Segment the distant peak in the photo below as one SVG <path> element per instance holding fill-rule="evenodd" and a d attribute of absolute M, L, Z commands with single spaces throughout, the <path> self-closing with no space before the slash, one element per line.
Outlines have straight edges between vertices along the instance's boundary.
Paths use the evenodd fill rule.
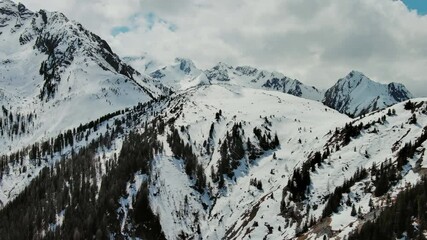
<path fill-rule="evenodd" d="M 257 73 L 258 71 L 258 69 L 250 66 L 238 66 L 237 68 L 236 66 L 236 71 L 237 71 L 245 75 L 253 75 Z"/>
<path fill-rule="evenodd" d="M 16 26 L 19 27 L 20 23 L 15 25 L 14 23 L 18 18 L 22 19 L 26 19 L 32 16 L 33 14 L 34 13 L 29 10 L 22 4 L 21 3 L 17 4 L 15 2 L 8 0 L 0 0 L 0 22 L 4 25 L 0 27 L 2 27 L 11 23 Z M 13 22 L 12 19 L 16 19 Z"/>
<path fill-rule="evenodd" d="M 14 2 L 9 0 L 0 0 L 0 13 L 1 15 L 6 14 L 4 15 L 9 15 L 13 13 L 15 13 L 19 11 L 18 9 L 18 5 Z M 25 9 L 25 6 L 24 7 Z"/>
<path fill-rule="evenodd" d="M 352 70 L 346 77 L 347 79 L 354 78 L 366 77 L 362 72 L 354 70 Z"/>
<path fill-rule="evenodd" d="M 404 84 L 400 83 L 392 82 L 387 85 L 389 91 L 393 97 L 395 99 L 400 102 L 401 102 L 414 97 L 410 91 L 406 88 Z"/>
<path fill-rule="evenodd" d="M 220 62 L 213 68 L 216 69 L 232 69 L 234 68 L 230 65 L 222 62 Z"/>
<path fill-rule="evenodd" d="M 363 83 L 367 84 L 371 84 L 376 83 L 376 82 L 372 80 L 360 71 L 352 70 L 347 76 L 339 80 L 337 84 L 345 84 L 349 87 L 347 88 L 354 88 L 358 86 Z"/>
<path fill-rule="evenodd" d="M 16 3 L 10 0 L 0 0 L 0 7 L 9 6 L 16 6 Z"/>
<path fill-rule="evenodd" d="M 186 58 L 182 58 L 179 57 L 175 58 L 175 62 L 188 64 L 193 65 L 194 65 L 194 62 L 190 59 Z"/>
<path fill-rule="evenodd" d="M 389 85 L 387 86 L 394 87 L 400 87 L 404 86 L 402 83 L 392 82 L 387 84 Z"/>
<path fill-rule="evenodd" d="M 408 91 L 404 85 L 400 83 L 395 83 L 383 84 L 372 80 L 361 72 L 353 70 L 345 77 L 340 79 L 336 84 L 326 91 L 323 103 L 328 106 L 348 115 L 354 117 L 358 116 L 362 114 L 381 109 L 406 100 L 412 98 L 412 94 Z"/>
<path fill-rule="evenodd" d="M 403 87 L 406 88 L 404 84 L 396 82 L 392 82 L 387 85 L 401 88 Z"/>
<path fill-rule="evenodd" d="M 192 70 L 196 68 L 196 67 L 193 61 L 189 59 L 185 58 L 176 58 L 175 60 L 179 65 L 180 70 L 181 70 L 187 74 L 189 74 Z"/>
<path fill-rule="evenodd" d="M 8 0 L 0 0 L 0 9 L 3 11 L 0 11 L 0 14 L 8 14 L 8 11 L 23 13 L 27 13 L 30 12 L 26 7 L 24 4 L 20 3 L 16 4 L 15 2 Z"/>
<path fill-rule="evenodd" d="M 18 3 L 18 11 L 21 12 L 25 12 L 29 11 L 26 7 L 26 6 L 21 3 Z"/>

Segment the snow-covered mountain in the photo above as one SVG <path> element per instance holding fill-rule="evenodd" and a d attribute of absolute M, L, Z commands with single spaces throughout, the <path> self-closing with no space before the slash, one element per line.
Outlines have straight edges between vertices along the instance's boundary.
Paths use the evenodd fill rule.
<path fill-rule="evenodd" d="M 219 63 L 211 69 L 205 71 L 206 74 L 211 83 L 222 84 L 232 84 L 247 87 L 262 89 L 266 89 L 278 91 L 301 97 L 308 99 L 319 101 L 323 98 L 323 92 L 314 87 L 305 85 L 296 79 L 292 79 L 278 72 L 271 72 L 247 66 L 242 66 L 234 67 L 223 63 Z"/>
<path fill-rule="evenodd" d="M 182 91 L 195 86 L 206 84 L 217 84 L 234 85 L 257 89 L 263 89 L 282 92 L 304 98 L 323 102 L 327 106 L 337 110 L 350 116 L 355 117 L 390 106 L 397 103 L 413 98 L 412 94 L 407 90 L 403 84 L 397 83 L 383 84 L 373 81 L 360 72 L 354 71 L 350 72 L 346 77 L 341 79 L 333 86 L 326 91 L 320 90 L 314 87 L 306 85 L 295 79 L 290 78 L 279 72 L 271 72 L 248 66 L 242 66 L 234 67 L 224 63 L 219 63 L 210 69 L 204 70 L 197 68 L 192 60 L 181 58 L 176 58 L 174 63 L 169 65 L 161 64 L 149 57 L 144 57 L 138 58 L 127 58 L 129 63 L 140 71 L 144 72 L 161 83 L 176 91 Z M 156 66 L 158 69 L 154 70 Z"/>
<path fill-rule="evenodd" d="M 130 56 L 124 57 L 122 58 L 125 63 L 131 66 L 135 69 L 141 73 L 149 74 L 163 67 L 164 64 L 160 61 L 156 59 L 148 53 L 144 53 L 143 55 L 134 56 Z"/>
<path fill-rule="evenodd" d="M 209 70 L 201 70 L 189 59 L 177 58 L 173 64 L 163 65 L 148 56 L 124 59 L 140 70 L 140 74 L 114 54 L 106 42 L 60 13 L 32 12 L 8 0 L 0 0 L 0 206 L 0 239 L 299 239 L 383 239 L 420 238 L 427 235 L 426 183 L 422 180 L 427 174 L 427 99 L 421 98 L 404 101 L 412 96 L 402 84 L 383 85 L 372 81 L 359 72 L 352 72 L 326 92 L 323 105 L 323 92 L 276 72 L 269 72 L 250 67 L 234 67 L 221 63 Z M 361 115 L 356 120 L 347 115 Z"/>
<path fill-rule="evenodd" d="M 204 84 L 209 84 L 209 81 L 206 76 L 204 72 L 196 67 L 192 60 L 188 59 L 180 58 L 176 58 L 174 64 L 166 66 L 152 72 L 149 75 L 154 79 L 176 91 L 185 90 L 192 87 Z"/>
<path fill-rule="evenodd" d="M 243 66 L 233 67 L 227 64 L 221 62 L 209 69 L 205 70 L 198 68 L 191 59 L 181 58 L 176 58 L 172 64 L 163 64 L 151 57 L 146 56 L 140 57 L 126 57 L 125 61 L 139 71 L 151 76 L 154 79 L 176 91 L 181 91 L 196 86 L 206 84 L 217 84 L 236 85 L 244 87 L 259 89 L 265 89 L 287 93 L 296 96 L 319 101 L 323 99 L 324 92 L 314 87 L 306 85 L 295 79 L 292 79 L 279 72 L 271 72 L 248 66 Z"/>
<path fill-rule="evenodd" d="M 118 110 L 133 106 L 140 102 L 145 102 L 159 96 L 163 93 L 149 77 L 141 75 L 131 67 L 121 61 L 104 40 L 87 30 L 80 24 L 70 20 L 61 13 L 44 11 L 32 12 L 23 5 L 7 0 L 0 0 L 0 103 L 4 108 L 2 119 L 4 134 L 0 146 L 2 151 L 19 147 L 41 138 L 52 136 L 65 129 L 79 126 L 81 124 Z"/>
<path fill-rule="evenodd" d="M 405 86 L 399 83 L 382 84 L 373 81 L 360 72 L 352 71 L 346 77 L 341 79 L 333 86 L 325 92 L 325 96 L 322 102 L 326 105 L 339 111 L 354 117 L 387 107 L 406 100 L 413 98 L 412 94 L 407 90 Z"/>
<path fill-rule="evenodd" d="M 43 155 L 48 160 L 38 165 L 29 152 L 22 163 L 10 163 L 8 173 L 3 172 L 0 197 L 3 203 L 12 202 L 6 210 L 12 218 L 16 211 L 24 211 L 35 202 L 30 192 L 46 188 L 44 182 L 65 186 L 62 191 L 70 191 L 65 196 L 81 191 L 78 197 L 62 201 L 64 193 L 47 189 L 47 194 L 53 194 L 45 203 L 55 205 L 52 221 L 46 227 L 40 226 L 37 231 L 49 235 L 66 236 L 76 231 L 87 239 L 95 235 L 123 238 L 150 236 L 163 236 L 167 239 L 185 238 L 218 239 L 291 239 L 302 236 L 312 239 L 342 239 L 370 219 L 378 217 L 393 202 L 386 200 L 388 195 L 394 198 L 406 188 L 419 182 L 426 172 L 427 164 L 423 153 L 426 147 L 427 99 L 415 99 L 355 120 L 317 102 L 274 91 L 241 87 L 236 85 L 214 85 L 198 86 L 116 116 L 82 132 L 89 140 L 75 138 L 74 149 L 78 151 L 89 142 L 93 142 L 91 155 L 82 149 L 84 156 L 70 154 L 71 148 L 68 144 L 60 151 L 71 158 L 50 174 L 40 169 L 59 161 L 61 154 Z M 62 172 L 73 166 L 73 176 L 84 176 L 86 187 L 76 190 L 68 174 L 61 177 Z M 88 157 L 92 166 L 81 170 L 72 164 Z M 92 220 L 95 230 L 84 230 L 86 225 L 79 225 L 79 218 Z M 6 226 L 13 233 L 14 221 L 8 221 Z M 43 182 L 34 177 L 41 173 Z M 110 144 L 104 137 L 113 136 Z M 0 220 L 5 218 L 4 212 L 0 211 Z M 146 211 L 145 219 L 137 216 Z M 30 183 L 30 190 L 22 191 Z M 141 202 L 150 209 L 141 208 Z M 83 212 L 77 209 L 92 209 Z M 86 197 L 91 200 L 77 200 Z M 20 201 L 13 201 L 18 196 Z"/>

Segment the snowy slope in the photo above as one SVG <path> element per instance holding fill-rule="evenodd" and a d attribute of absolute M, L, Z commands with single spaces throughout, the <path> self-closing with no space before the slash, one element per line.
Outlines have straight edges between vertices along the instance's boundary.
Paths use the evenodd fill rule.
<path fill-rule="evenodd" d="M 346 77 L 341 79 L 332 87 L 326 91 L 325 96 L 322 102 L 326 105 L 351 116 L 357 116 L 390 106 L 399 102 L 407 100 L 413 97 L 411 93 L 406 89 L 404 85 L 397 83 L 383 84 L 373 81 L 360 72 L 352 71 Z"/>
<path fill-rule="evenodd" d="M 152 198 L 152 209 L 158 209 L 161 218 L 161 222 L 168 239 L 173 239 L 182 231 L 192 236 L 197 228 L 201 229 L 203 239 L 221 239 L 227 235 L 227 231 L 256 205 L 260 204 L 260 211 L 245 229 L 250 227 L 257 220 L 261 225 L 254 233 L 257 240 L 264 235 L 266 229 L 263 225 L 266 220 L 276 229 L 284 219 L 278 215 L 282 188 L 286 185 L 287 179 L 294 166 L 305 159 L 310 152 L 303 146 L 322 147 L 322 142 L 314 138 L 320 138 L 334 126 L 350 120 L 348 117 L 328 108 L 317 102 L 300 98 L 279 92 L 239 87 L 234 85 L 205 85 L 176 96 L 169 105 L 171 110 L 165 111 L 164 120 L 175 118 L 174 127 L 185 130 L 182 134 L 183 140 L 191 144 L 205 170 L 212 192 L 208 196 L 201 194 L 194 190 L 192 182 L 182 169 L 182 160 L 176 159 L 171 151 L 166 147 L 165 154 L 156 163 L 156 175 L 158 179 L 154 185 L 155 193 Z M 255 126 L 265 130 L 269 128 L 272 134 L 277 132 L 281 145 L 276 152 L 278 160 L 273 160 L 273 151 L 267 151 L 254 162 L 250 162 L 247 158 L 243 159 L 241 165 L 235 172 L 236 178 L 227 180 L 227 189 L 218 189 L 210 176 L 212 170 L 217 171 L 219 158 L 219 142 L 224 140 L 227 131 L 230 131 L 235 123 L 242 123 L 245 134 L 243 139 L 249 138 L 253 143 L 257 142 L 252 132 Z M 209 139 L 209 128 L 214 125 L 214 137 L 211 141 L 213 149 L 212 154 L 207 154 L 203 145 Z M 250 185 L 252 177 L 262 181 L 265 190 L 261 191 Z M 215 116 L 221 109 L 222 115 L 219 121 L 215 121 Z M 198 224 L 195 223 L 195 213 L 198 217 Z M 171 115 L 172 109 L 180 109 Z M 270 198 L 272 193 L 276 196 L 275 200 Z M 265 119 L 272 123 L 266 126 Z M 210 206 L 205 211 L 203 204 Z M 187 203 L 183 203 L 187 195 Z M 186 210 L 181 208 L 187 206 Z M 299 143 L 300 138 L 303 144 Z M 289 234 L 294 230 L 290 229 Z M 268 216 L 268 220 L 263 218 Z"/>
<path fill-rule="evenodd" d="M 8 0 L 1 0 L 0 8 L 0 103 L 14 117 L 15 121 L 10 121 L 3 128 L 11 128 L 14 124 L 18 124 L 20 130 L 10 134 L 5 134 L 1 141 L 1 151 L 14 150 L 40 139 L 56 135 L 61 131 L 98 118 L 103 115 L 158 97 L 162 92 L 151 79 L 140 74 L 120 60 L 112 51 L 106 42 L 77 23 L 69 20 L 61 13 L 52 13 L 42 10 L 33 13 L 21 4 L 16 4 Z M 3 110 L 3 124 L 8 117 Z M 20 129 L 24 121 L 26 126 Z M 18 115 L 23 116 L 20 121 Z M 25 117 L 27 121 L 21 120 Z"/>
<path fill-rule="evenodd" d="M 132 219 L 127 219 L 135 204 L 135 192 L 144 181 L 149 184 L 150 207 L 159 217 L 166 239 L 175 239 L 179 236 L 209 239 L 293 239 L 299 234 L 311 239 L 322 238 L 326 233 L 330 237 L 345 237 L 363 221 L 350 215 L 351 207 L 345 204 L 348 199 L 357 208 L 361 208 L 361 215 L 372 217 L 369 204 L 370 199 L 380 212 L 385 203 L 385 196 L 374 197 L 373 176 L 368 176 L 352 185 L 349 193 L 342 196 L 342 204 L 338 212 L 321 220 L 328 196 L 347 179 L 351 178 L 360 166 L 369 169 L 374 163 L 378 166 L 389 159 L 395 162 L 397 153 L 408 141 L 415 142 L 427 124 L 427 99 L 413 99 L 417 107 L 412 110 L 406 110 L 403 103 L 356 120 L 327 107 L 318 102 L 275 91 L 247 88 L 234 85 L 202 85 L 177 93 L 158 102 L 152 107 L 146 108 L 137 120 L 151 121 L 153 114 L 166 123 L 164 131 L 155 136 L 164 148 L 154 156 L 151 175 L 136 173 L 123 190 L 126 194 L 115 200 L 119 206 L 117 210 L 123 236 L 127 236 L 124 230 L 132 228 Z M 236 124 L 240 124 L 245 153 L 232 177 L 225 176 L 225 186 L 221 188 L 211 174 L 218 172 L 221 159 L 221 146 Z M 302 166 L 316 151 L 325 151 L 326 147 L 332 152 L 323 163 L 310 172 L 311 180 L 306 200 L 301 202 L 289 200 L 283 193 L 295 169 Z M 196 180 L 186 174 L 185 160 L 177 157 L 167 139 L 176 128 L 182 141 L 191 147 L 207 178 L 207 188 L 200 193 L 195 186 Z M 28 165 L 29 178 L 18 165 L 2 178 L 0 199 L 4 204 L 14 198 L 40 171 L 40 167 Z M 424 154 L 425 142 L 400 173 L 402 178 L 388 190 L 392 197 L 407 187 L 407 183 L 415 184 L 427 168 Z M 261 143 L 254 133 L 255 128 L 272 135 L 277 134 L 280 143 L 279 147 L 264 151 L 254 159 L 249 158 L 248 140 L 258 149 Z M 347 145 L 343 145 L 339 132 L 348 123 L 368 125 L 357 137 L 352 137 Z M 101 161 L 99 182 L 105 172 L 105 159 L 119 152 L 125 137 L 121 135 L 115 141 L 111 150 L 93 157 L 95 161 Z M 134 119 L 120 115 L 92 131 L 88 140 L 105 132 L 108 125 L 113 126 L 117 119 Z M 125 127 L 124 135 L 131 130 L 144 132 L 144 122 L 136 125 L 122 122 Z M 287 215 L 280 212 L 283 202 L 290 208 L 296 215 Z M 316 220 L 313 226 L 304 230 L 303 226 L 312 218 Z M 261 187 L 253 185 L 253 179 L 261 183 Z M 53 161 L 58 161 L 61 155 L 55 155 Z M 414 113 L 417 119 L 415 125 L 412 120 Z M 68 149 L 63 154 L 70 154 Z"/>
<path fill-rule="evenodd" d="M 427 104 L 422 105 L 415 113 L 418 120 L 417 124 L 409 123 L 413 113 L 399 104 L 393 107 L 397 115 L 388 116 L 386 110 L 372 114 L 360 120 L 353 121 L 347 117 L 316 102 L 294 97 L 283 93 L 221 85 L 201 86 L 178 97 L 170 104 L 172 109 L 180 109 L 176 115 L 172 115 L 175 120 L 174 124 L 176 128 L 181 128 L 183 140 L 192 145 L 204 167 L 211 190 L 210 198 L 200 194 L 192 188 L 192 183 L 183 171 L 181 160 L 173 158 L 173 154 L 168 149 L 158 163 L 156 175 L 160 180 L 160 184 L 155 184 L 156 193 L 152 198 L 153 209 L 158 209 L 167 238 L 174 239 L 182 230 L 192 237 L 195 229 L 200 228 L 202 239 L 291 239 L 301 232 L 302 226 L 313 217 L 319 224 L 303 233 L 311 238 L 322 238 L 325 233 L 329 233 L 331 237 L 348 235 L 359 222 L 358 218 L 350 216 L 351 207 L 344 204 L 339 212 L 330 218 L 321 219 L 328 195 L 337 187 L 354 175 L 358 168 L 362 167 L 368 169 L 374 164 L 378 166 L 389 159 L 395 162 L 397 152 L 407 142 L 416 140 L 427 125 Z M 280 142 L 280 148 L 266 152 L 253 163 L 245 157 L 235 172 L 235 177 L 226 180 L 226 189 L 219 189 L 210 176 L 212 169 L 216 170 L 220 159 L 219 146 L 234 124 L 243 123 L 244 139 L 248 138 L 253 142 L 257 142 L 252 132 L 253 128 L 269 129 L 272 133 L 277 132 Z M 300 167 L 316 151 L 324 151 L 328 147 L 331 151 L 330 156 L 315 171 L 310 173 L 312 181 L 307 199 L 302 203 L 297 203 L 287 200 L 303 217 L 299 220 L 280 215 L 283 190 L 296 167 Z M 380 209 L 384 206 L 384 197 L 374 197 L 372 180 L 368 177 L 353 185 L 348 198 L 363 215 L 372 216 L 368 205 L 371 198 L 374 205 Z M 401 173 L 402 179 L 388 190 L 393 197 L 410 183 L 413 184 L 420 180 L 422 171 L 427 167 L 415 158 L 405 165 Z M 344 146 L 334 136 L 336 126 L 342 128 L 349 123 L 366 125 L 370 123 L 370 127 L 362 130 L 360 135 Z M 204 142 L 208 139 L 210 126 L 214 124 L 214 149 L 211 155 L 204 153 Z M 262 191 L 250 183 L 254 178 L 262 182 Z M 214 115 L 221 110 L 223 113 L 219 121 L 215 121 Z M 380 123 L 376 123 L 385 115 L 387 119 Z M 189 206 L 187 210 L 183 213 L 182 206 Z M 209 206 L 206 211 L 202 208 L 203 204 Z M 197 212 L 198 224 L 193 217 Z M 417 103 L 427 99 L 415 99 Z M 177 213 L 170 218 L 169 212 Z M 183 202 L 186 195 L 188 203 Z M 347 201 L 345 194 L 342 201 Z M 168 113 L 165 118 L 171 118 Z"/>
<path fill-rule="evenodd" d="M 331 155 L 323 166 L 318 168 L 312 175 L 312 188 L 308 205 L 315 206 L 322 206 L 327 195 L 333 192 L 335 188 L 342 185 L 345 180 L 349 180 L 355 173 L 358 168 L 368 169 L 368 176 L 352 185 L 348 194 L 343 194 L 342 201 L 339 212 L 323 220 L 306 234 L 311 239 L 321 238 L 327 232 L 336 239 L 343 238 L 367 220 L 372 220 L 375 212 L 379 215 L 382 207 L 387 206 L 386 195 L 375 197 L 373 182 L 374 177 L 370 174 L 373 164 L 378 168 L 389 161 L 396 167 L 399 150 L 403 148 L 406 143 L 415 143 L 426 130 L 427 122 L 427 99 L 413 99 L 412 101 L 420 104 L 416 111 L 405 110 L 403 102 L 390 108 L 369 115 L 364 118 L 354 121 L 353 125 L 357 126 L 361 123 L 365 126 L 370 123 L 370 127 L 362 129 L 360 136 L 353 138 L 349 144 L 333 151 Z M 417 149 L 413 158 L 409 158 L 407 164 L 397 171 L 401 179 L 390 187 L 388 193 L 393 198 L 401 191 L 408 187 L 417 183 L 426 174 L 427 164 L 424 153 L 427 143 L 425 142 Z M 345 204 L 348 198 L 356 209 L 361 209 L 360 218 L 351 216 L 351 206 Z M 319 218 L 324 208 L 320 207 L 312 213 L 314 217 Z M 334 149 L 336 142 L 332 137 L 325 146 Z M 417 123 L 410 123 L 414 113 L 417 118 Z M 389 109 L 394 110 L 396 114 L 389 115 Z M 371 199 L 373 203 L 374 211 L 369 204 Z M 325 137 L 330 137 L 330 133 Z"/>

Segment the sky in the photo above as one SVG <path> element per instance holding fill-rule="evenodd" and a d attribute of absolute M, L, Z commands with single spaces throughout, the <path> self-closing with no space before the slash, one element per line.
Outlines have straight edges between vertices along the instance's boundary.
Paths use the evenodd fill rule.
<path fill-rule="evenodd" d="M 192 59 L 199 68 L 210 68 L 220 61 L 233 65 L 248 65 L 267 70 L 281 72 L 287 76 L 325 90 L 353 70 L 359 70 L 372 79 L 383 83 L 396 82 L 404 83 L 411 92 L 420 97 L 427 97 L 427 15 L 427 0 L 337 0 L 232 0 L 120 0 L 20 0 L 31 10 L 46 9 L 50 11 L 59 11 L 105 39 L 119 56 L 148 56 L 164 63 L 171 63 L 176 56 Z"/>
<path fill-rule="evenodd" d="M 403 1 L 407 6 L 409 9 L 413 10 L 417 10 L 418 13 L 423 15 L 427 14 L 427 1 L 425 0 L 403 0 Z"/>

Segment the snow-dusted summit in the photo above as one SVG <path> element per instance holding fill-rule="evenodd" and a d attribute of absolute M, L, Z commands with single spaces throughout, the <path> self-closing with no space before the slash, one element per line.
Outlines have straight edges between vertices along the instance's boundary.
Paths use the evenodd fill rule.
<path fill-rule="evenodd" d="M 208 84 L 209 82 L 204 72 L 196 67 L 193 61 L 189 59 L 181 58 L 176 58 L 173 64 L 166 66 L 154 71 L 149 74 L 153 79 L 157 80 L 161 83 L 175 90 L 183 90 L 199 85 L 204 84 Z"/>
<path fill-rule="evenodd" d="M 341 79 L 332 87 L 326 91 L 323 101 L 324 104 L 341 112 L 354 117 L 387 107 L 414 97 L 406 88 L 403 84 L 397 83 L 383 84 L 373 81 L 362 73 L 357 71 L 351 71 L 346 77 Z"/>
<path fill-rule="evenodd" d="M 147 53 L 143 53 L 145 54 L 134 56 L 127 56 L 122 58 L 125 63 L 131 66 L 135 69 L 141 73 L 143 73 L 148 74 L 157 70 L 163 67 L 164 65 L 159 60 Z"/>
<path fill-rule="evenodd" d="M 240 86 L 261 89 L 273 90 L 282 92 L 312 100 L 320 101 L 323 97 L 323 92 L 312 86 L 308 86 L 295 79 L 292 79 L 278 72 L 271 72 L 264 70 L 260 70 L 256 68 L 248 66 L 240 66 L 234 67 L 223 63 L 219 63 L 211 69 L 205 71 L 206 74 L 211 83 L 239 85 Z"/>
<path fill-rule="evenodd" d="M 4 128 L 11 129 L 17 124 L 21 126 L 18 131 L 10 131 L 7 137 L 1 138 L 0 145 L 11 150 L 15 147 L 38 139 L 42 136 L 49 137 L 51 133 L 61 131 L 98 118 L 106 114 L 150 100 L 159 96 L 162 92 L 150 78 L 142 75 L 126 64 L 117 56 L 103 39 L 87 30 L 80 24 L 70 20 L 61 13 L 42 10 L 35 12 L 30 11 L 23 5 L 7 0 L 0 0 L 0 104 L 6 110 L 0 118 L 8 118 L 11 113 L 15 121 L 3 121 Z M 16 143 L 9 142 L 12 138 Z M 25 117 L 28 121 L 23 123 Z"/>

